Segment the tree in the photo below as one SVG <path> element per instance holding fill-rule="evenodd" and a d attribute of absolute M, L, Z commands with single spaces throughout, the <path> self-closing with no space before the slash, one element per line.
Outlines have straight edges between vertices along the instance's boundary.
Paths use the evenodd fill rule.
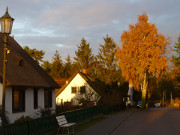
<path fill-rule="evenodd" d="M 174 46 L 174 50 L 172 51 L 174 51 L 176 55 L 173 55 L 172 58 L 172 62 L 173 62 L 175 66 L 175 71 L 174 69 L 175 75 L 175 86 L 177 90 L 180 89 L 180 36 L 179 34 L 178 40 L 175 44 Z"/>
<path fill-rule="evenodd" d="M 42 63 L 41 66 L 49 75 L 51 71 L 51 66 L 52 66 L 50 62 L 48 61 L 43 61 L 43 65 Z"/>
<path fill-rule="evenodd" d="M 176 51 L 174 52 L 177 54 L 172 56 L 172 60 L 174 64 L 177 68 L 180 68 L 180 33 L 179 35 L 177 43 L 176 41 L 174 47 L 175 49 L 172 51 Z"/>
<path fill-rule="evenodd" d="M 117 68 L 117 64 L 115 59 L 116 45 L 116 44 L 112 38 L 107 35 L 106 36 L 104 39 L 104 45 L 100 45 L 100 47 L 99 52 L 97 56 L 98 63 L 99 67 L 98 65 L 98 70 L 97 75 L 99 79 L 107 84 L 111 84 L 117 81 L 118 77 L 116 70 Z"/>
<path fill-rule="evenodd" d="M 64 76 L 62 77 L 66 78 L 69 78 L 73 73 L 72 68 L 72 64 L 70 56 L 68 55 L 67 59 L 66 57 L 66 62 L 64 68 Z"/>
<path fill-rule="evenodd" d="M 80 87 L 80 92 L 78 92 L 74 98 L 75 99 L 77 100 L 80 105 L 81 103 L 83 107 L 88 107 L 88 103 L 90 106 L 90 103 L 97 104 L 100 98 L 100 95 L 91 89 L 86 87 Z M 81 92 L 82 88 L 85 89 L 83 92 Z"/>
<path fill-rule="evenodd" d="M 24 50 L 36 61 L 39 62 L 37 63 L 44 61 L 42 60 L 45 53 L 43 50 L 39 50 L 35 49 L 36 48 L 31 49 L 27 46 L 24 46 Z"/>
<path fill-rule="evenodd" d="M 92 53 L 92 49 L 90 47 L 90 43 L 87 43 L 85 39 L 83 37 L 80 44 L 78 47 L 78 51 L 75 51 L 76 58 L 75 56 L 74 59 L 75 60 L 79 70 L 80 71 L 84 69 L 86 69 L 86 70 L 88 74 L 92 74 L 92 67 L 94 59 L 94 55 Z"/>
<path fill-rule="evenodd" d="M 117 48 L 116 56 L 118 63 L 122 70 L 122 73 L 126 80 L 133 84 L 133 86 L 136 86 L 136 89 L 141 89 L 142 93 L 142 107 L 145 108 L 145 102 L 147 91 L 148 82 L 148 78 L 155 76 L 158 78 L 162 76 L 163 72 L 164 73 L 167 66 L 167 61 L 165 56 L 164 55 L 166 46 L 169 44 L 168 40 L 162 35 L 158 33 L 158 30 L 155 25 L 148 22 L 148 17 L 145 13 L 138 17 L 138 22 L 134 25 L 129 25 L 129 31 L 124 31 L 121 37 L 121 48 Z"/>
<path fill-rule="evenodd" d="M 63 64 L 61 58 L 61 57 L 58 51 L 56 50 L 55 54 L 54 54 L 52 62 L 50 75 L 54 78 L 60 78 L 62 76 L 63 72 Z"/>
<path fill-rule="evenodd" d="M 174 89 L 173 79 L 172 76 L 172 72 L 166 72 L 163 76 L 158 82 L 158 87 L 161 94 L 162 102 L 162 106 L 164 107 L 166 101 L 169 100 L 170 102 L 170 99 L 172 104 L 172 97 L 174 97 L 176 93 L 176 91 Z"/>

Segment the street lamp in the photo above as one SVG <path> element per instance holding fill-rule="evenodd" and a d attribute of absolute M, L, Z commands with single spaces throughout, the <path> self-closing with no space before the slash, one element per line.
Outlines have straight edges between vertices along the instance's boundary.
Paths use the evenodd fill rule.
<path fill-rule="evenodd" d="M 2 134 L 4 134 L 5 120 L 5 97 L 6 81 L 6 73 L 7 57 L 7 38 L 8 36 L 11 32 L 14 19 L 10 16 L 8 12 L 8 8 L 7 7 L 6 12 L 0 19 L 1 25 L 1 33 L 4 34 L 4 52 L 3 67 L 3 88 L 2 103 Z"/>

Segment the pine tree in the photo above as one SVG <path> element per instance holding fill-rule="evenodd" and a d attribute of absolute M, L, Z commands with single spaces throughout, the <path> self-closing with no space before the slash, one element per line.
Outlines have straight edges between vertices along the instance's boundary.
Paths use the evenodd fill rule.
<path fill-rule="evenodd" d="M 180 35 L 179 35 L 177 43 L 176 41 L 175 43 L 173 52 L 174 50 L 175 54 L 175 55 L 172 56 L 172 62 L 173 62 L 175 66 L 175 71 L 174 69 L 175 75 L 175 81 L 174 81 L 176 89 L 179 91 L 179 94 L 180 92 L 179 88 L 180 90 Z"/>
<path fill-rule="evenodd" d="M 180 35 L 179 35 L 177 43 L 176 41 L 174 47 L 176 49 L 172 50 L 175 51 L 176 55 L 174 55 L 172 56 L 172 60 L 174 64 L 177 68 L 180 68 Z"/>
<path fill-rule="evenodd" d="M 64 74 L 63 78 L 70 78 L 68 77 L 72 76 L 73 73 L 72 68 L 72 64 L 71 59 L 69 55 L 69 53 L 66 59 L 66 62 L 64 68 Z"/>
<path fill-rule="evenodd" d="M 42 60 L 45 53 L 43 50 L 39 50 L 35 49 L 36 48 L 31 49 L 27 46 L 24 46 L 24 50 L 38 63 L 39 65 L 39 62 L 43 62 L 43 60 Z"/>
<path fill-rule="evenodd" d="M 54 78 L 59 78 L 63 76 L 63 64 L 61 58 L 61 57 L 58 51 L 56 50 L 55 54 L 54 54 L 51 67 L 51 71 L 50 75 Z"/>
<path fill-rule="evenodd" d="M 98 70 L 97 75 L 99 79 L 107 84 L 111 84 L 117 81 L 118 77 L 118 75 L 116 71 L 117 71 L 117 64 L 115 59 L 116 45 L 116 44 L 112 38 L 107 35 L 106 34 L 106 38 L 104 38 L 104 45 L 100 45 L 99 52 L 97 56 L 98 66 Z"/>
<path fill-rule="evenodd" d="M 80 44 L 78 47 L 78 51 L 75 51 L 76 58 L 75 56 L 74 58 L 75 62 L 77 65 L 79 71 L 83 71 L 81 70 L 86 69 L 87 74 L 92 74 L 93 70 L 92 72 L 92 67 L 94 60 L 94 55 L 92 53 L 92 49 L 90 47 L 90 43 L 87 43 L 85 39 L 83 37 Z"/>
<path fill-rule="evenodd" d="M 43 65 L 42 63 L 41 66 L 49 75 L 51 71 L 51 63 L 48 61 L 43 61 Z"/>

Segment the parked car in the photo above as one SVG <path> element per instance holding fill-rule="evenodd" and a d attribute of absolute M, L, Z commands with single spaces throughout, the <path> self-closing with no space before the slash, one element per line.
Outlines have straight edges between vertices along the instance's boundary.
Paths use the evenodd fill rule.
<path fill-rule="evenodd" d="M 161 106 L 160 102 L 158 102 L 153 105 L 157 108 L 161 107 Z"/>
<path fill-rule="evenodd" d="M 136 106 L 137 110 L 138 109 L 142 107 L 142 101 L 138 101 L 137 105 Z"/>

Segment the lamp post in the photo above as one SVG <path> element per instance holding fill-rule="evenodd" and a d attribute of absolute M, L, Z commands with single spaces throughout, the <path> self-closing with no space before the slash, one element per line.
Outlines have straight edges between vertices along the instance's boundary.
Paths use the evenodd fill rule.
<path fill-rule="evenodd" d="M 7 64 L 7 41 L 8 37 L 7 39 L 8 36 L 11 32 L 14 19 L 10 16 L 8 12 L 8 8 L 7 7 L 6 12 L 0 19 L 1 23 L 1 33 L 4 34 L 4 52 L 3 67 L 3 88 L 2 103 L 2 133 L 0 134 L 4 135 L 5 133 L 4 126 L 5 128 L 5 97 L 6 81 L 6 70 L 7 66 L 6 68 Z"/>

